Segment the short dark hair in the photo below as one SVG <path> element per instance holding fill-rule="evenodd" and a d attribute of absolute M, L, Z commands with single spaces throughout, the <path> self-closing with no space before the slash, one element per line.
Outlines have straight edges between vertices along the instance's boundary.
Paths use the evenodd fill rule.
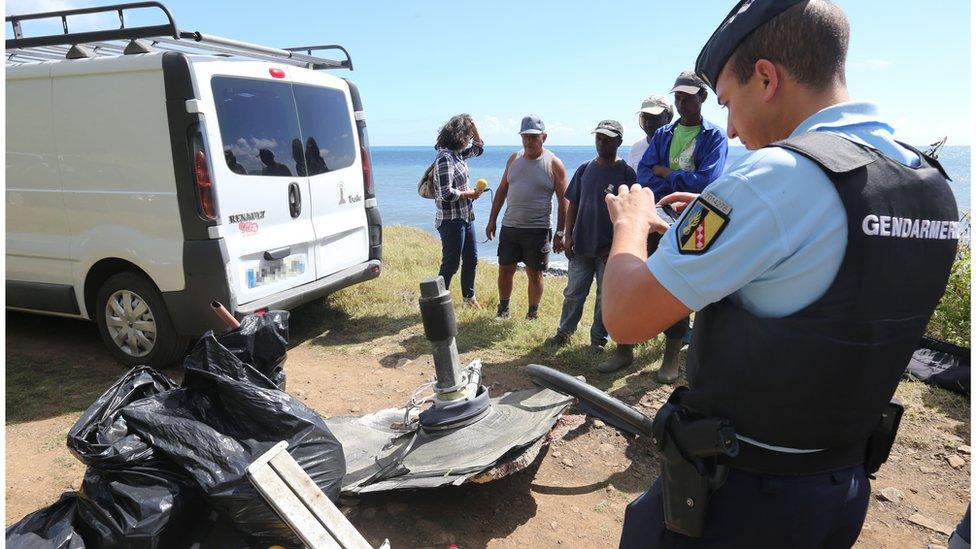
<path fill-rule="evenodd" d="M 450 118 L 439 130 L 435 148 L 443 148 L 455 151 L 460 151 L 467 147 L 468 143 L 472 134 L 473 120 L 469 114 L 460 114 Z"/>
<path fill-rule="evenodd" d="M 845 65 L 850 33 L 847 17 L 839 7 L 826 0 L 810 0 L 796 5 L 781 13 L 749 34 L 734 51 L 729 61 L 729 68 L 741 84 L 745 84 L 752 76 L 756 61 L 765 59 L 781 65 L 801 84 L 816 90 L 823 90 L 835 82 L 846 84 Z"/>

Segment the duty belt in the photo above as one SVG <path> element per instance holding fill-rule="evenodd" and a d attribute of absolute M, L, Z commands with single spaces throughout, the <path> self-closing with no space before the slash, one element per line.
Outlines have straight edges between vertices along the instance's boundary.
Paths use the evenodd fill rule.
<path fill-rule="evenodd" d="M 734 456 L 723 455 L 718 458 L 718 462 L 729 467 L 759 474 L 798 475 L 809 475 L 829 472 L 864 464 L 868 475 L 873 474 L 886 461 L 898 429 L 903 408 L 898 400 L 892 400 L 885 409 L 876 428 L 868 439 L 851 444 L 821 449 L 802 449 L 779 446 L 758 441 L 737 432 L 736 438 L 745 444 L 740 444 L 738 454 Z"/>

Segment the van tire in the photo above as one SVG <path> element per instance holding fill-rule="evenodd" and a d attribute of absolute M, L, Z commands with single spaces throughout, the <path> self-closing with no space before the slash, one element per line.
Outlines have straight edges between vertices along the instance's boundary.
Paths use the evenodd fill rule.
<path fill-rule="evenodd" d="M 158 368 L 168 366 L 181 360 L 191 341 L 191 337 L 177 334 L 160 293 L 154 284 L 144 276 L 131 272 L 122 272 L 109 277 L 99 288 L 95 302 L 95 317 L 102 338 L 112 355 L 128 367 L 146 365 Z"/>

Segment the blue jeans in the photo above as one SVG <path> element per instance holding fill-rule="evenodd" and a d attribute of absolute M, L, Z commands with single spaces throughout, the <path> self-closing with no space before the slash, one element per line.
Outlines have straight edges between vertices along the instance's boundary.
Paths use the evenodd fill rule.
<path fill-rule="evenodd" d="M 474 286 L 476 273 L 477 259 L 477 252 L 473 224 L 474 223 L 457 219 L 443 221 L 437 229 L 441 237 L 442 249 L 442 260 L 439 273 L 444 279 L 445 287 L 449 289 L 451 280 L 461 265 L 461 293 L 464 298 L 473 298 L 475 294 Z"/>
<path fill-rule="evenodd" d="M 596 279 L 596 298 L 593 322 L 590 333 L 591 343 L 602 346 L 607 344 L 609 337 L 603 323 L 601 306 L 602 288 L 602 281 L 606 262 L 606 258 L 597 258 L 576 256 L 569 261 L 568 282 L 563 294 L 564 298 L 558 333 L 568 336 L 575 332 L 582 316 L 584 306 L 594 278 Z"/>

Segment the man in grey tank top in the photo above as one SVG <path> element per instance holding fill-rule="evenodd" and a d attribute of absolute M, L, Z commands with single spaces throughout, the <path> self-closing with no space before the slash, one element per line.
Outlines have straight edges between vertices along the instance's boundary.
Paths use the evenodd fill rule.
<path fill-rule="evenodd" d="M 486 228 L 486 237 L 491 240 L 495 235 L 497 217 L 503 204 L 507 203 L 498 242 L 499 274 L 498 281 L 499 295 L 498 318 L 508 318 L 514 276 L 519 261 L 525 264 L 528 281 L 528 304 L 527 319 L 538 318 L 538 307 L 543 294 L 544 274 L 548 264 L 549 252 L 554 249 L 559 254 L 562 246 L 562 233 L 551 234 L 552 194 L 557 196 L 557 227 L 563 227 L 566 210 L 564 195 L 566 188 L 566 170 L 561 160 L 543 146 L 547 136 L 544 123 L 537 116 L 527 116 L 522 120 L 520 133 L 524 150 L 511 154 L 495 194 Z"/>

